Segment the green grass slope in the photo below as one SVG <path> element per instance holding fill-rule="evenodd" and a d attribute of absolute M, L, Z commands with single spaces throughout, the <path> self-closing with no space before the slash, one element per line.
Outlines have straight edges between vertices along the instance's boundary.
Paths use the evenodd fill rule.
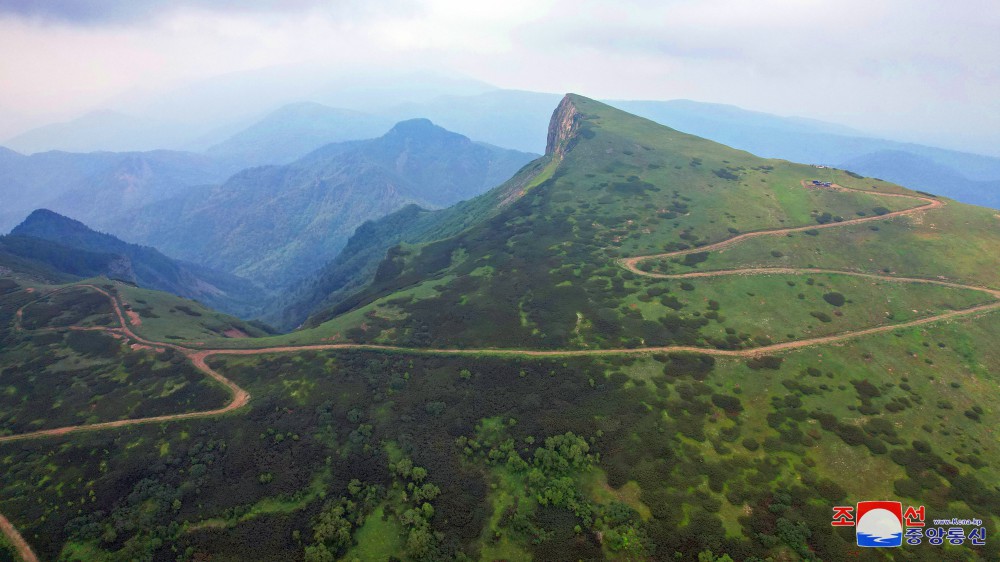
<path fill-rule="evenodd" d="M 550 139 L 551 175 L 512 204 L 456 236 L 428 244 L 391 249 L 368 290 L 335 310 L 346 314 L 330 323 L 345 340 L 422 347 L 600 348 L 687 345 L 725 349 L 742 349 L 788 339 L 849 331 L 989 302 L 995 297 L 971 290 L 888 282 L 880 298 L 892 304 L 874 316 L 875 295 L 864 281 L 834 274 L 825 276 L 826 292 L 813 289 L 814 276 L 789 274 L 783 278 L 742 275 L 669 282 L 624 271 L 616 261 L 620 257 L 686 251 L 690 254 L 667 261 L 670 274 L 707 270 L 703 261 L 742 254 L 740 245 L 716 253 L 696 250 L 746 232 L 814 225 L 823 229 L 751 240 L 754 244 L 779 246 L 789 240 L 816 241 L 842 229 L 826 227 L 855 219 L 870 218 L 927 204 L 919 199 L 893 196 L 912 192 L 884 182 L 866 180 L 838 171 L 763 159 L 666 128 L 578 96 L 568 96 L 554 118 Z M 774 263 L 837 269 L 855 257 L 850 245 L 829 249 L 842 258 L 793 260 L 778 249 L 767 249 Z M 921 275 L 948 271 L 951 254 L 944 246 L 925 258 Z M 822 295 L 839 289 L 852 303 L 845 307 L 822 303 Z M 803 186 L 811 178 L 832 182 L 857 191 Z M 906 224 L 936 216 L 936 208 L 924 214 L 886 219 Z M 983 212 L 953 203 L 944 208 L 973 217 Z M 853 226 L 878 234 L 882 221 Z M 779 311 L 765 302 L 788 292 Z M 992 239 L 974 243 L 983 259 Z"/>
<path fill-rule="evenodd" d="M 223 406 L 229 398 L 225 389 L 208 379 L 172 350 L 128 343 L 112 335 L 94 330 L 70 330 L 66 327 L 107 328 L 118 325 L 106 297 L 84 286 L 69 286 L 56 293 L 42 293 L 50 287 L 23 285 L 9 278 L 0 279 L 4 294 L 0 302 L 0 322 L 3 351 L 0 355 L 0 436 L 68 426 L 209 409 Z M 14 319 L 21 310 L 20 326 Z"/>

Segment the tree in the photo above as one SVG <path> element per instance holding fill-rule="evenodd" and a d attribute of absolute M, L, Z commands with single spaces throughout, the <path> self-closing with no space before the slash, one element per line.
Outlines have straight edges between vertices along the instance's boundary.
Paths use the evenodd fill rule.
<path fill-rule="evenodd" d="M 306 562 L 332 562 L 336 559 L 334 556 L 325 545 L 321 544 L 309 545 L 305 547 L 305 554 L 304 558 Z"/>
<path fill-rule="evenodd" d="M 325 510 L 321 513 L 316 524 L 313 528 L 315 542 L 332 547 L 336 551 L 351 545 L 352 524 L 344 517 L 347 511 L 343 505 L 338 505 Z"/>

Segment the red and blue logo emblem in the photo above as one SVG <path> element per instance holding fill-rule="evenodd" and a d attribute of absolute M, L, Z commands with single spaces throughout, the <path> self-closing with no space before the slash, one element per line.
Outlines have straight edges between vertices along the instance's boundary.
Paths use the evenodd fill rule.
<path fill-rule="evenodd" d="M 857 504 L 857 522 L 856 529 L 857 545 L 863 547 L 896 547 L 901 546 L 903 537 L 903 511 L 901 502 L 885 501 L 862 501 Z"/>

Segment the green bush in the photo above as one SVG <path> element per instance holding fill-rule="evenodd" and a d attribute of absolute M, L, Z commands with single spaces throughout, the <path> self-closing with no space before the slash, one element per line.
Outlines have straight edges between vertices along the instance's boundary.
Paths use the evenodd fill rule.
<path fill-rule="evenodd" d="M 825 313 L 817 311 L 812 311 L 814 312 L 810 312 L 810 315 L 816 318 L 822 322 L 827 323 L 832 321 L 831 317 Z"/>
<path fill-rule="evenodd" d="M 842 306 L 846 303 L 846 299 L 842 293 L 836 292 L 830 292 L 823 295 L 823 299 L 828 303 L 834 306 L 838 307 Z"/>
<path fill-rule="evenodd" d="M 783 362 L 783 357 L 773 356 L 768 356 L 763 356 L 751 357 L 747 362 L 747 365 L 750 369 L 755 370 L 765 369 L 778 370 Z"/>

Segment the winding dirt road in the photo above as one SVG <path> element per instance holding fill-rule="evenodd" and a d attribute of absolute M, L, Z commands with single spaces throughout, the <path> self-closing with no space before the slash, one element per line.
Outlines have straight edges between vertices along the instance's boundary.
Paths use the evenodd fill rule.
<path fill-rule="evenodd" d="M 578 350 L 540 350 L 492 348 L 467 349 L 457 348 L 432 349 L 372 344 L 341 343 L 237 349 L 194 349 L 171 343 L 148 340 L 135 333 L 117 298 L 101 288 L 93 285 L 82 285 L 105 295 L 112 304 L 119 327 L 71 327 L 67 329 L 99 330 L 117 334 L 138 343 L 152 347 L 169 348 L 186 356 L 196 368 L 227 388 L 231 394 L 231 401 L 222 408 L 210 410 L 69 426 L 0 437 L 0 443 L 49 436 L 60 436 L 76 432 L 116 428 L 133 425 L 165 422 L 218 416 L 241 408 L 250 402 L 251 394 L 207 365 L 207 358 L 216 355 L 242 356 L 291 352 L 337 350 L 361 350 L 426 355 L 467 356 L 536 357 L 590 356 L 676 352 L 689 352 L 732 357 L 748 357 L 829 343 L 991 311 L 1000 308 L 1000 290 L 936 279 L 904 277 L 818 268 L 752 268 L 668 274 L 650 273 L 637 268 L 641 262 L 727 248 L 747 239 L 882 220 L 922 212 L 945 205 L 942 201 L 917 195 L 874 193 L 883 197 L 898 197 L 923 201 L 923 205 L 879 215 L 824 224 L 765 230 L 744 233 L 717 243 L 673 252 L 619 259 L 619 265 L 635 274 L 654 278 L 677 279 L 741 275 L 794 274 L 820 273 L 853 276 L 900 283 L 922 283 L 983 292 L 995 298 L 993 302 L 899 323 L 740 350 L 724 350 L 694 346 L 666 346 Z M 843 187 L 836 185 L 827 189 L 873 194 L 874 192 Z M 16 327 L 23 330 L 21 323 L 24 309 L 36 300 L 16 311 Z M 61 288 L 39 297 L 44 298 L 65 289 Z M 68 328 L 50 328 L 44 330 L 62 330 Z"/>
<path fill-rule="evenodd" d="M 17 553 L 24 562 L 38 562 L 39 560 L 29 545 L 7 518 L 0 514 L 0 529 L 14 547 Z"/>
<path fill-rule="evenodd" d="M 227 388 L 232 398 L 224 407 L 210 410 L 69 426 L 0 437 L 0 443 L 145 424 L 214 417 L 238 410 L 249 403 L 251 394 L 207 365 L 207 359 L 214 355 L 242 356 L 315 350 L 364 350 L 423 355 L 529 357 L 589 356 L 677 352 L 689 352 L 732 357 L 749 357 L 841 341 L 1000 309 L 1000 290 L 936 279 L 904 277 L 814 268 L 752 268 L 669 274 L 649 273 L 638 268 L 640 262 L 719 250 L 730 247 L 748 239 L 883 220 L 922 212 L 945 205 L 942 201 L 924 196 L 882 193 L 853 189 L 834 185 L 831 189 L 921 200 L 924 204 L 911 208 L 880 215 L 818 225 L 763 230 L 744 233 L 714 244 L 672 252 L 619 259 L 618 265 L 635 274 L 654 278 L 673 279 L 698 278 L 735 275 L 797 274 L 820 273 L 854 276 L 899 283 L 922 283 L 983 292 L 997 300 L 989 303 L 900 323 L 769 345 L 743 350 L 723 350 L 691 346 L 674 346 L 581 350 L 538 350 L 489 348 L 481 349 L 432 349 L 370 344 L 324 344 L 243 349 L 193 349 L 170 343 L 147 340 L 134 332 L 117 298 L 99 287 L 91 285 L 80 285 L 102 293 L 111 301 L 119 327 L 68 327 L 72 329 L 106 331 L 150 347 L 169 348 L 186 356 L 193 366 Z M 0 515 L 0 528 L 15 545 L 25 560 L 32 562 L 38 561 L 26 542 L 6 518 Z M 24 309 L 36 300 L 16 311 L 15 328 L 24 330 L 21 324 Z M 38 297 L 43 298 L 65 289 L 61 288 Z M 51 328 L 43 330 L 63 330 L 68 328 Z"/>

